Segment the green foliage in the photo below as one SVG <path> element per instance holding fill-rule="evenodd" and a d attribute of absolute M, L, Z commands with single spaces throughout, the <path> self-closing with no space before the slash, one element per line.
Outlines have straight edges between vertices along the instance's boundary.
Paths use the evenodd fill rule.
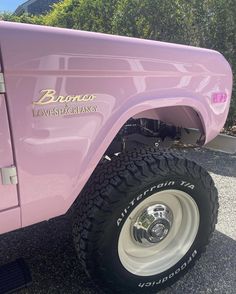
<path fill-rule="evenodd" d="M 45 17 L 45 24 L 52 26 L 66 27 L 69 28 L 110 33 L 112 32 L 112 18 L 114 13 L 115 5 L 117 1 L 115 0 L 106 1 L 102 0 L 65 0 L 58 3 L 53 6 L 53 10 Z"/>
<path fill-rule="evenodd" d="M 76 20 L 74 28 L 92 31 L 97 31 L 107 33 L 112 33 L 112 19 L 116 5 L 116 0 L 105 1 L 103 0 L 80 0 L 80 4 L 77 10 L 75 10 L 74 17 Z"/>
<path fill-rule="evenodd" d="M 44 24 L 43 16 L 41 15 L 33 15 L 23 14 L 19 16 L 14 15 L 14 14 L 7 13 L 4 13 L 0 14 L 0 19 L 7 21 L 16 22 L 24 23 L 35 24 Z"/>
<path fill-rule="evenodd" d="M 74 21 L 75 23 L 74 14 L 74 10 L 78 9 L 79 3 L 80 1 L 69 0 L 65 0 L 60 2 L 53 5 L 53 9 L 45 16 L 44 21 L 45 25 L 61 27 L 68 28 L 74 28 Z"/>
<path fill-rule="evenodd" d="M 45 15 L 32 16 L 28 15 L 17 16 L 8 14 L 0 15 L 0 17 L 6 20 L 39 24 L 77 29 L 88 30 L 151 39 L 210 48 L 220 51 L 231 64 L 234 73 L 236 73 L 236 9 L 235 0 L 170 0 L 166 1 L 160 0 L 63 0 L 53 5 L 53 9 Z M 232 102 L 228 120 L 228 124 L 231 125 L 236 121 L 236 84 L 234 81 L 234 89 Z"/>
<path fill-rule="evenodd" d="M 122 0 L 120 1 L 113 19 L 113 33 L 150 39 L 181 43 L 189 42 L 188 35 L 189 37 L 189 29 L 190 24 L 188 20 L 188 11 L 183 12 L 183 5 L 182 1 L 142 0 Z"/>

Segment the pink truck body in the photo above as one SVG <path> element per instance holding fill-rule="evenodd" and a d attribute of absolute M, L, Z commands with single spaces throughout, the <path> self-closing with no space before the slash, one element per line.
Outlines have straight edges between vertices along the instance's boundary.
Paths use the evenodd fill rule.
<path fill-rule="evenodd" d="M 0 168 L 15 166 L 17 170 L 18 184 L 5 185 L 0 182 L 0 234 L 9 231 L 55 217 L 66 213 L 76 199 L 108 147 L 120 129 L 129 118 L 148 118 L 157 119 L 176 126 L 199 129 L 204 136 L 204 143 L 208 142 L 218 135 L 226 120 L 229 108 L 232 88 L 232 73 L 229 65 L 221 54 L 215 51 L 187 46 L 95 33 L 4 22 L 0 22 L 0 70 L 3 74 L 5 90 L 0 95 Z"/>

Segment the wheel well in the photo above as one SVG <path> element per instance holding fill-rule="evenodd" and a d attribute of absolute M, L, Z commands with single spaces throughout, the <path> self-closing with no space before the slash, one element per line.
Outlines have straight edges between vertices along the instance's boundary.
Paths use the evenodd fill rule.
<path fill-rule="evenodd" d="M 195 147 L 204 144 L 205 138 L 204 133 L 204 129 L 200 115 L 193 109 L 187 106 L 172 106 L 174 107 L 155 108 L 138 113 L 126 121 L 117 134 L 108 148 L 105 154 L 109 156 L 113 154 L 139 147 L 147 146 L 176 147 L 174 146 L 183 147 Z"/>
<path fill-rule="evenodd" d="M 132 118 L 145 118 L 157 120 L 161 121 L 164 123 L 178 127 L 183 128 L 193 128 L 198 129 L 203 132 L 203 126 L 202 121 L 198 113 L 192 108 L 188 106 L 173 106 L 171 107 L 166 107 L 151 109 L 137 114 Z"/>

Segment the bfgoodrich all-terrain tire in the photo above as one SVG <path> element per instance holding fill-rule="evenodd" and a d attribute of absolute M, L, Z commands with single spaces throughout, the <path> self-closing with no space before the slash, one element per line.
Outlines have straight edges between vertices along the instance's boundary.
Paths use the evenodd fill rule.
<path fill-rule="evenodd" d="M 151 149 L 146 149 L 121 155 L 99 167 L 94 173 L 84 190 L 76 207 L 76 215 L 73 231 L 76 249 L 80 260 L 86 271 L 96 284 L 107 293 L 152 293 L 171 284 L 181 277 L 195 262 L 204 250 L 214 229 L 217 219 L 218 204 L 217 191 L 209 174 L 202 168 L 195 163 L 173 153 Z"/>

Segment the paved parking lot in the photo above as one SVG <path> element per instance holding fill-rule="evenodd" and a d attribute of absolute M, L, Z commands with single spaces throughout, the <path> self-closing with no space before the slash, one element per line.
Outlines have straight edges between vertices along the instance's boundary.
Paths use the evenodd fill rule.
<path fill-rule="evenodd" d="M 161 294 L 190 293 L 223 293 L 236 293 L 236 188 L 236 155 L 230 155 L 209 151 L 203 149 L 200 151 L 190 151 L 186 152 L 187 156 L 193 159 L 210 171 L 216 183 L 220 197 L 220 210 L 218 223 L 216 231 L 206 252 L 200 260 L 188 274 L 170 288 L 161 292 Z M 61 293 L 65 294 L 70 293 L 93 294 L 97 293 L 88 279 L 83 272 L 80 265 L 77 260 L 72 241 L 70 231 L 70 222 L 65 216 L 57 219 L 24 229 L 20 231 L 9 233 L 0 237 L 0 257 L 1 265 L 19 257 L 24 257 L 30 267 L 33 279 L 33 283 L 29 289 L 21 291 L 20 294 Z"/>

